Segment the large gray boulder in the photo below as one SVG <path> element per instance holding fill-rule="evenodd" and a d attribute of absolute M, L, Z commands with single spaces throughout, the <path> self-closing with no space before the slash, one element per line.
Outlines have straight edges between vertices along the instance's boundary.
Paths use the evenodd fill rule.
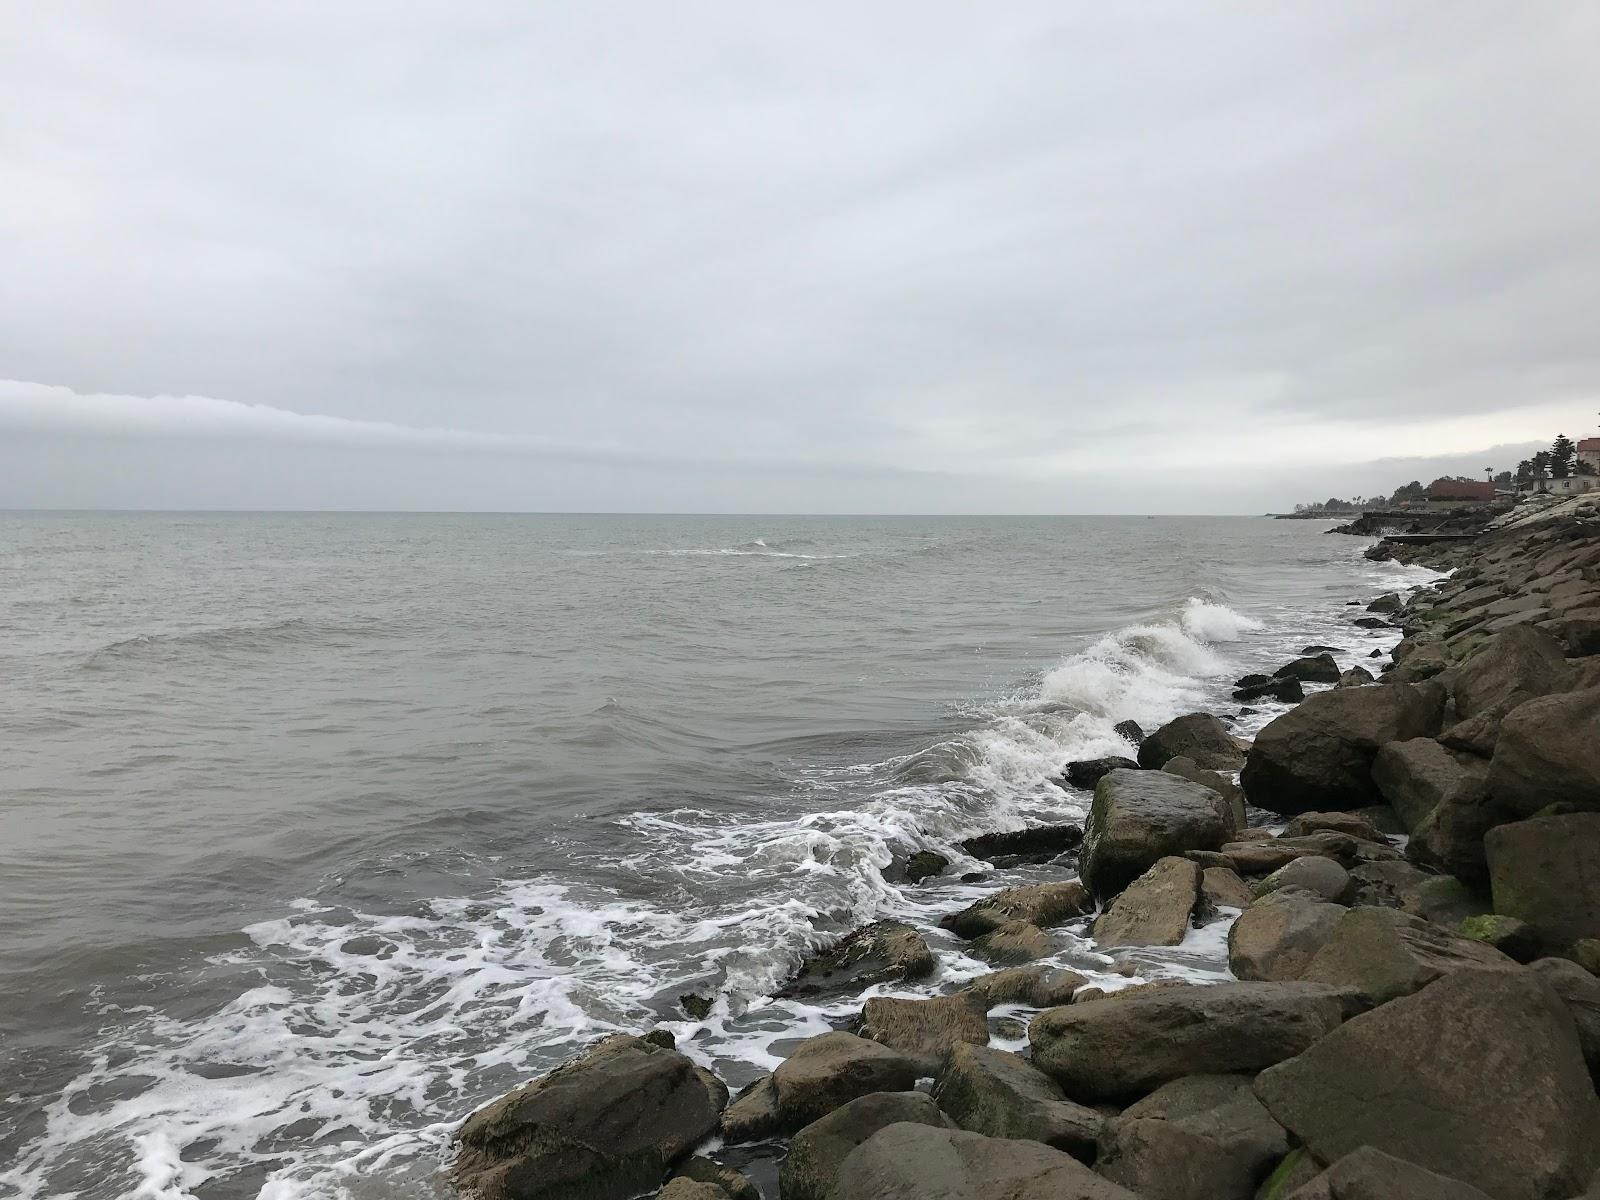
<path fill-rule="evenodd" d="M 1086 976 L 1065 969 L 1035 965 L 1009 968 L 978 977 L 964 991 L 976 997 L 989 1009 L 1002 1004 L 1019 1004 L 1037 1008 L 1047 1008 L 1069 1003 L 1075 991 L 1087 982 Z"/>
<path fill-rule="evenodd" d="M 1299 978 L 1353 990 L 1372 1006 L 1413 993 L 1443 975 L 1466 969 L 1519 971 L 1518 964 L 1491 945 L 1462 936 L 1409 913 L 1387 908 L 1355 908 L 1342 913 L 1322 946 L 1304 968 Z"/>
<path fill-rule="evenodd" d="M 1457 714 L 1464 719 L 1495 710 L 1506 712 L 1531 699 L 1574 687 L 1573 670 L 1566 660 L 1563 646 L 1553 637 L 1533 627 L 1518 624 L 1495 633 L 1478 652 L 1456 668 L 1452 689 Z"/>
<path fill-rule="evenodd" d="M 657 1187 L 669 1166 L 714 1131 L 728 1095 L 726 1087 L 710 1073 L 671 1048 L 639 1037 L 618 1036 L 605 1040 L 575 1060 L 483 1107 L 466 1119 L 456 1136 L 460 1151 L 450 1169 L 450 1181 L 461 1194 L 488 1200 L 567 1200 L 575 1196 L 605 1200 L 625 1200 Z"/>
<path fill-rule="evenodd" d="M 988 1040 L 987 1005 L 976 995 L 964 991 L 928 999 L 878 997 L 867 1000 L 863 1010 L 859 1035 L 895 1049 L 914 1060 L 922 1074 L 931 1074 L 953 1046 L 961 1043 L 986 1044 Z"/>
<path fill-rule="evenodd" d="M 1530 964 L 1529 969 L 1540 975 L 1567 1005 L 1576 1025 L 1583 1054 L 1593 1077 L 1600 1082 L 1600 979 L 1575 962 L 1562 958 L 1542 958 Z"/>
<path fill-rule="evenodd" d="M 1383 799 L 1370 775 L 1379 748 L 1387 743 L 1438 733 L 1444 704 L 1444 688 L 1432 681 L 1426 683 L 1329 690 L 1316 694 L 1262 728 L 1251 747 L 1240 779 L 1249 803 L 1287 816 L 1310 811 L 1351 809 L 1378 803 Z"/>
<path fill-rule="evenodd" d="M 1041 928 L 1050 927 L 1092 911 L 1094 906 L 1085 886 L 1077 880 L 1013 886 L 981 899 L 965 909 L 941 919 L 940 925 L 966 938 L 977 938 L 1012 921 L 1023 921 Z"/>
<path fill-rule="evenodd" d="M 1082 877 L 1092 893 L 1102 898 L 1113 896 L 1161 859 L 1191 850 L 1217 850 L 1234 830 L 1233 814 L 1225 798 L 1210 788 L 1164 772 L 1116 770 L 1100 779 L 1086 824 L 1080 863 Z"/>
<path fill-rule="evenodd" d="M 1199 897 L 1201 872 L 1197 864 L 1184 858 L 1168 857 L 1160 860 L 1113 899 L 1110 905 L 1094 922 L 1091 935 L 1102 948 L 1125 946 L 1172 946 L 1181 943 L 1189 930 L 1192 915 Z"/>
<path fill-rule="evenodd" d="M 1343 1021 L 1349 1001 L 1341 991 L 1316 984 L 1249 982 L 1211 986 L 1140 989 L 1136 994 L 1112 995 L 1048 1011 L 1034 1019 L 1028 1030 L 1035 1064 L 1058 1081 L 1069 1097 L 1084 1103 L 1132 1100 L 1169 1081 L 1186 1075 L 1255 1071 L 1303 1051 Z"/>
<path fill-rule="evenodd" d="M 1327 1169 L 1287 1195 L 1287 1200 L 1491 1200 L 1484 1193 L 1462 1181 L 1432 1172 L 1369 1146 L 1364 1146 L 1344 1156 Z M 1275 1195 L 1264 1200 L 1280 1200 Z"/>
<path fill-rule="evenodd" d="M 1555 801 L 1586 810 L 1600 810 L 1600 687 L 1534 699 L 1512 710 L 1501 723 L 1499 740 L 1495 743 L 1487 787 L 1496 801 L 1518 816 L 1530 816 Z"/>
<path fill-rule="evenodd" d="M 1101 1178 L 1069 1155 L 1038 1142 L 993 1138 L 965 1131 L 938 1130 L 925 1125 L 901 1123 L 879 1131 L 852 1152 L 840 1166 L 829 1200 L 1139 1200 L 1132 1192 Z"/>
<path fill-rule="evenodd" d="M 1324 946 L 1347 909 L 1294 889 L 1272 892 L 1246 909 L 1228 930 L 1228 964 L 1237 979 L 1278 981 L 1299 979 L 1317 952 Z"/>
<path fill-rule="evenodd" d="M 1058 949 L 1050 936 L 1033 924 L 1023 921 L 1010 921 L 973 940 L 968 951 L 974 956 L 992 964 L 1018 964 L 1032 962 L 1052 956 Z"/>
<path fill-rule="evenodd" d="M 1245 828 L 1246 823 L 1245 802 L 1242 789 L 1236 781 L 1220 772 L 1199 767 L 1193 760 L 1182 755 L 1168 760 L 1160 770 L 1209 787 L 1223 796 L 1228 803 L 1236 830 Z"/>
<path fill-rule="evenodd" d="M 860 991 L 880 983 L 919 979 L 931 974 L 937 964 L 923 937 L 911 925 L 886 919 L 855 930 L 827 949 L 810 957 L 778 993 L 781 998 L 845 991 Z"/>
<path fill-rule="evenodd" d="M 1487 773 L 1480 763 L 1475 765 L 1469 757 L 1453 753 L 1431 737 L 1418 737 L 1384 744 L 1373 759 L 1372 778 L 1380 792 L 1398 815 L 1408 831 L 1416 830 L 1440 803 L 1449 798 L 1483 792 Z"/>
<path fill-rule="evenodd" d="M 1283 665 L 1274 672 L 1275 677 L 1292 678 L 1304 682 L 1338 683 L 1341 673 L 1337 662 L 1330 653 L 1323 652 L 1315 655 L 1301 657 Z"/>
<path fill-rule="evenodd" d="M 956 1045 L 942 1066 L 932 1094 L 941 1109 L 963 1129 L 993 1137 L 1042 1142 L 1088 1163 L 1093 1161 L 1104 1116 L 1100 1112 L 1068 1100 L 1059 1085 L 1020 1056 L 993 1047 Z"/>
<path fill-rule="evenodd" d="M 1349 871 L 1332 859 L 1318 856 L 1304 856 L 1287 863 L 1262 879 L 1252 889 L 1256 897 L 1264 897 L 1283 890 L 1298 890 L 1322 900 L 1337 904 L 1346 903 L 1354 890 L 1354 882 Z"/>
<path fill-rule="evenodd" d="M 722 1115 L 722 1134 L 729 1142 L 748 1141 L 776 1134 L 793 1133 L 857 1097 L 875 1092 L 911 1090 L 920 1074 L 917 1064 L 907 1056 L 884 1045 L 843 1032 L 834 1032 L 807 1039 L 773 1072 L 742 1090 Z"/>
<path fill-rule="evenodd" d="M 1172 1081 L 1105 1123 L 1096 1172 L 1130 1189 L 1146 1200 L 1252 1200 L 1257 1188 L 1289 1148 L 1286 1134 L 1254 1096 L 1249 1079 L 1233 1075 L 1200 1075 Z"/>
<path fill-rule="evenodd" d="M 1600 1103 L 1584 1064 L 1574 1023 L 1559 997 L 1534 972 L 1520 971 L 1460 971 L 1346 1023 L 1300 1055 L 1261 1072 L 1254 1087 L 1270 1113 L 1321 1160 L 1330 1163 L 1366 1144 L 1433 1171 L 1467 1179 L 1497 1200 L 1560 1200 L 1581 1190 L 1600 1163 Z"/>
<path fill-rule="evenodd" d="M 910 1123 L 948 1129 L 951 1124 L 931 1097 L 921 1092 L 870 1093 L 846 1104 L 800 1130 L 791 1141 L 780 1171 L 780 1187 L 783 1200 L 825 1200 L 833 1187 L 842 1161 L 858 1146 L 879 1131 L 895 1124 Z"/>
<path fill-rule="evenodd" d="M 1579 939 L 1600 937 L 1600 813 L 1587 812 L 1540 817 L 1499 826 L 1488 833 L 1485 846 L 1495 913 L 1520 919 L 1533 927 L 1548 946 L 1560 949 Z"/>
<path fill-rule="evenodd" d="M 1160 770 L 1171 758 L 1186 757 L 1203 769 L 1235 772 L 1243 763 L 1243 753 L 1238 743 L 1214 714 L 1198 712 L 1175 718 L 1148 735 L 1138 749 L 1138 765 L 1148 770 Z"/>

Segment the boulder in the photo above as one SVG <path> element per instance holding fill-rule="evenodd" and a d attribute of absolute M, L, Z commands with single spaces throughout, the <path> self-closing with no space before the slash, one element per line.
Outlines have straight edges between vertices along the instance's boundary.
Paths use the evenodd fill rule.
<path fill-rule="evenodd" d="M 1491 1200 L 1483 1192 L 1459 1180 L 1435 1173 L 1365 1145 L 1351 1152 L 1301 1186 L 1286 1193 L 1288 1200 Z M 1278 1200 L 1275 1195 L 1262 1200 Z"/>
<path fill-rule="evenodd" d="M 1303 655 L 1314 655 L 1324 653 L 1338 654 L 1346 652 L 1344 647 L 1321 644 L 1311 644 L 1302 647 L 1299 653 Z"/>
<path fill-rule="evenodd" d="M 1333 689 L 1310 696 L 1305 702 L 1269 723 L 1257 735 L 1240 777 L 1248 801 L 1256 806 L 1288 815 L 1311 811 L 1350 809 L 1379 802 L 1382 798 L 1370 775 L 1378 749 L 1386 743 L 1437 733 L 1444 703 L 1443 687 L 1431 682 L 1368 688 Z"/>
<path fill-rule="evenodd" d="M 742 1090 L 722 1116 L 722 1135 L 730 1142 L 748 1141 L 776 1134 L 793 1133 L 855 1098 L 874 1092 L 911 1090 L 920 1074 L 914 1060 L 884 1045 L 843 1032 L 833 1032 L 806 1039 L 775 1071 Z"/>
<path fill-rule="evenodd" d="M 1286 824 L 1283 830 L 1284 836 L 1297 837 L 1319 832 L 1336 832 L 1371 841 L 1382 841 L 1382 836 L 1369 816 L 1362 813 L 1348 812 L 1309 812 L 1294 816 Z"/>
<path fill-rule="evenodd" d="M 1560 948 L 1580 938 L 1600 938 L 1600 813 L 1575 813 L 1534 818 L 1500 826 L 1488 832 L 1485 843 L 1494 912 L 1528 922 L 1552 948 Z"/>
<path fill-rule="evenodd" d="M 1258 882 L 1252 890 L 1255 896 L 1262 897 L 1286 889 L 1295 890 L 1320 900 L 1338 904 L 1347 903 L 1354 892 L 1355 884 L 1349 872 L 1332 859 L 1315 856 L 1304 856 L 1287 863 Z"/>
<path fill-rule="evenodd" d="M 1543 958 L 1532 962 L 1529 969 L 1539 975 L 1566 1004 L 1577 1029 L 1580 1047 L 1592 1077 L 1600 1081 L 1600 979 L 1569 959 Z"/>
<path fill-rule="evenodd" d="M 1488 789 L 1496 801 L 1518 816 L 1530 816 L 1557 800 L 1585 809 L 1600 811 L 1600 687 L 1534 699 L 1514 709 L 1502 721 L 1488 776 Z"/>
<path fill-rule="evenodd" d="M 1397 908 L 1446 928 L 1453 928 L 1469 918 L 1491 912 L 1491 906 L 1486 896 L 1451 876 L 1426 875 L 1418 883 L 1406 889 Z"/>
<path fill-rule="evenodd" d="M 1459 931 L 1463 937 L 1487 944 L 1519 963 L 1528 963 L 1540 956 L 1541 942 L 1537 932 L 1530 926 L 1516 918 L 1489 913 L 1471 916 L 1459 922 Z"/>
<path fill-rule="evenodd" d="M 987 1044 L 988 1038 L 987 1005 L 978 997 L 965 992 L 926 999 L 878 997 L 867 1000 L 863 1010 L 859 1035 L 899 1051 L 915 1061 L 921 1073 L 931 1075 L 951 1047 L 960 1043 Z"/>
<path fill-rule="evenodd" d="M 759 1190 L 749 1179 L 735 1169 L 702 1156 L 695 1156 L 686 1160 L 673 1171 L 673 1180 L 684 1180 L 700 1184 L 707 1184 L 720 1189 L 730 1200 L 762 1200 Z"/>
<path fill-rule="evenodd" d="M 1345 913 L 1345 908 L 1297 891 L 1277 891 L 1247 908 L 1228 930 L 1228 963 L 1231 971 L 1239 980 L 1298 980 L 1316 953 L 1322 948 Z"/>
<path fill-rule="evenodd" d="M 1168 856 L 1160 860 L 1113 899 L 1110 905 L 1094 922 L 1091 935 L 1102 948 L 1122 946 L 1172 946 L 1181 943 L 1190 928 L 1190 919 L 1199 898 L 1200 868 L 1188 859 Z"/>
<path fill-rule="evenodd" d="M 1418 829 L 1439 804 L 1448 799 L 1458 799 L 1472 805 L 1485 793 L 1486 772 L 1480 766 L 1470 765 L 1428 736 L 1387 743 L 1380 748 L 1373 762 L 1372 777 L 1380 792 L 1412 832 Z"/>
<path fill-rule="evenodd" d="M 913 884 L 918 884 L 927 878 L 941 875 L 950 866 L 950 860 L 943 855 L 933 851 L 922 850 L 909 855 L 905 869 L 906 880 Z"/>
<path fill-rule="evenodd" d="M 848 1155 L 839 1168 L 829 1200 L 1139 1200 L 1132 1193 L 1100 1177 L 1072 1157 L 1039 1142 L 993 1138 L 972 1132 L 941 1130 L 920 1124 L 900 1123 L 877 1132 Z"/>
<path fill-rule="evenodd" d="M 1340 991 L 1317 984 L 1248 982 L 1199 987 L 1187 986 L 1148 989 L 1074 1004 L 1040 1014 L 1028 1029 L 1035 1064 L 1056 1079 L 1069 1097 L 1084 1102 L 1132 1100 L 1185 1075 L 1255 1071 L 1301 1052 L 1342 1022 L 1348 1001 Z"/>
<path fill-rule="evenodd" d="M 1322 653 L 1315 655 L 1298 658 L 1278 668 L 1273 674 L 1278 677 L 1293 678 L 1303 682 L 1336 683 L 1340 677 L 1340 668 L 1331 654 Z"/>
<path fill-rule="evenodd" d="M 1221 867 L 1203 868 L 1201 879 L 1202 902 L 1211 909 L 1229 908 L 1241 910 L 1250 906 L 1254 898 L 1250 888 L 1238 874 L 1229 868 Z"/>
<path fill-rule="evenodd" d="M 987 962 L 998 964 L 1031 962 L 1054 955 L 1057 947 L 1050 937 L 1036 926 L 1024 921 L 1011 921 L 994 929 L 974 940 L 969 948 L 973 955 Z"/>
<path fill-rule="evenodd" d="M 729 1093 L 721 1081 L 677 1051 L 639 1037 L 617 1036 L 603 1041 L 570 1063 L 490 1103 L 469 1116 L 456 1135 L 460 1150 L 450 1169 L 450 1181 L 460 1193 L 501 1200 L 562 1200 L 577 1194 L 602 1200 L 626 1200 L 657 1187 L 669 1166 L 715 1130 Z"/>
<path fill-rule="evenodd" d="M 1236 830 L 1242 830 L 1246 824 L 1245 803 L 1242 788 L 1233 780 L 1216 771 L 1212 771 L 1201 768 L 1186 756 L 1178 756 L 1167 761 L 1160 770 L 1203 785 L 1222 795 L 1229 805 Z"/>
<path fill-rule="evenodd" d="M 1161 771 L 1117 770 L 1100 779 L 1088 818 L 1080 861 L 1083 880 L 1097 897 L 1112 897 L 1162 858 L 1197 849 L 1218 849 L 1233 830 L 1233 814 L 1225 798 L 1210 788 Z"/>
<path fill-rule="evenodd" d="M 1287 703 L 1296 703 L 1303 699 L 1305 694 L 1300 680 L 1293 676 L 1261 676 L 1247 676 L 1238 681 L 1231 694 L 1233 699 L 1246 702 L 1262 699 L 1272 699 Z"/>
<path fill-rule="evenodd" d="M 999 865 L 1014 865 L 1048 862 L 1079 846 L 1084 832 L 1075 824 L 1037 826 L 1021 830 L 986 834 L 964 840 L 961 844 L 963 851 L 972 857 Z"/>
<path fill-rule="evenodd" d="M 1501 630 L 1456 669 L 1452 690 L 1457 714 L 1464 719 L 1495 709 L 1507 711 L 1530 699 L 1569 689 L 1573 684 L 1573 670 L 1566 661 L 1563 646 L 1551 636 L 1528 625 L 1517 624 Z"/>
<path fill-rule="evenodd" d="M 987 1046 L 960 1045 L 953 1049 L 943 1065 L 932 1093 L 940 1108 L 961 1128 L 988 1136 L 1042 1142 L 1086 1162 L 1093 1162 L 1103 1118 L 1101 1113 L 1068 1100 L 1057 1084 L 1018 1055 Z"/>
<path fill-rule="evenodd" d="M 1345 688 L 1365 686 L 1376 682 L 1376 677 L 1364 667 L 1355 666 L 1341 673 L 1334 686 L 1338 688 Z"/>
<path fill-rule="evenodd" d="M 977 978 L 964 990 L 978 998 L 988 1009 L 1003 1004 L 1020 1004 L 1036 1008 L 1047 1008 L 1069 1003 L 1076 990 L 1087 982 L 1086 977 L 1071 971 L 1053 967 L 1027 966 L 998 971 Z"/>
<path fill-rule="evenodd" d="M 1351 870 L 1360 863 L 1400 860 L 1401 853 L 1385 843 L 1370 842 L 1327 830 L 1298 837 L 1281 837 L 1255 841 L 1226 843 L 1219 852 L 1223 862 L 1215 865 L 1228 865 L 1243 875 L 1257 875 L 1270 873 L 1299 858 L 1308 857 L 1326 857 Z"/>
<path fill-rule="evenodd" d="M 969 939 L 979 937 L 1012 921 L 1023 921 L 1042 928 L 1056 925 L 1092 911 L 1094 906 L 1086 888 L 1077 879 L 1062 882 L 1013 886 L 985 897 L 961 911 L 940 919 L 940 926 Z"/>
<path fill-rule="evenodd" d="M 1201 768 L 1213 770 L 1236 771 L 1243 764 L 1244 756 L 1238 744 L 1219 719 L 1211 713 L 1196 712 L 1175 718 L 1148 735 L 1138 749 L 1138 764 L 1145 769 L 1160 769 L 1169 759 L 1181 756 L 1189 758 Z"/>
<path fill-rule="evenodd" d="M 1271 1173 L 1258 1190 L 1255 1200 L 1283 1200 L 1316 1178 L 1322 1171 L 1321 1165 L 1302 1147 L 1296 1147 L 1286 1156 Z M 1400 1200 L 1392 1197 L 1382 1197 L 1382 1200 Z"/>
<path fill-rule="evenodd" d="M 780 1189 L 783 1200 L 826 1200 L 835 1183 L 840 1165 L 855 1148 L 882 1129 L 904 1122 L 936 1128 L 952 1127 L 931 1096 L 917 1092 L 883 1092 L 860 1096 L 795 1133 L 780 1170 Z"/>
<path fill-rule="evenodd" d="M 1172 1081 L 1104 1123 L 1096 1172 L 1149 1200 L 1251 1200 L 1258 1186 L 1289 1149 L 1285 1132 L 1254 1096 L 1249 1079 L 1232 1075 L 1200 1075 Z"/>
<path fill-rule="evenodd" d="M 730 1200 L 730 1194 L 724 1189 L 711 1182 L 693 1180 L 686 1178 L 673 1178 L 656 1195 L 656 1200 Z"/>
<path fill-rule="evenodd" d="M 881 983 L 920 979 L 932 974 L 937 964 L 922 935 L 904 922 L 887 920 L 877 922 L 853 931 L 831 947 L 807 959 L 799 970 L 777 994 L 781 997 L 809 996 L 827 992 L 860 991 Z"/>
<path fill-rule="evenodd" d="M 1306 980 L 1351 989 L 1373 1006 L 1417 991 L 1442 976 L 1466 969 L 1517 971 L 1519 965 L 1492 946 L 1458 935 L 1411 914 L 1388 908 L 1355 908 L 1342 913 L 1322 948 L 1318 950 L 1299 977 Z"/>
<path fill-rule="evenodd" d="M 1100 778 L 1114 769 L 1138 769 L 1138 764 L 1135 760 L 1122 756 L 1110 756 L 1093 759 L 1070 761 L 1062 774 L 1066 783 L 1075 788 L 1092 790 Z"/>
<path fill-rule="evenodd" d="M 1437 740 L 1447 749 L 1489 760 L 1496 747 L 1505 713 L 1495 709 L 1455 723 L 1441 733 Z"/>
<path fill-rule="evenodd" d="M 1495 1200 L 1557 1200 L 1579 1191 L 1600 1164 L 1600 1103 L 1584 1065 L 1573 1020 L 1556 993 L 1533 972 L 1517 969 L 1510 971 L 1463 970 L 1351 1020 L 1295 1058 L 1263 1070 L 1254 1087 L 1270 1113 L 1321 1160 L 1332 1163 L 1366 1144 L 1432 1171 L 1466 1177 Z"/>
<path fill-rule="evenodd" d="M 1361 864 L 1350 871 L 1354 887 L 1351 903 L 1357 905 L 1373 905 L 1398 908 L 1403 906 L 1406 898 L 1417 886 L 1434 877 L 1403 861 Z"/>
<path fill-rule="evenodd" d="M 1389 614 L 1398 613 L 1404 606 L 1404 602 L 1398 593 L 1390 592 L 1379 596 L 1366 606 L 1367 611 L 1377 613 Z"/>
<path fill-rule="evenodd" d="M 1145 734 L 1140 724 L 1133 720 L 1125 720 L 1113 725 L 1113 732 L 1136 749 L 1145 740 Z"/>

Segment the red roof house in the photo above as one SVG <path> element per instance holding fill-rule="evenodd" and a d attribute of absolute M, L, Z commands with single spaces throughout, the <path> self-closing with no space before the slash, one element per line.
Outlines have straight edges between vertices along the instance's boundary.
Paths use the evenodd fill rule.
<path fill-rule="evenodd" d="M 1493 501 L 1496 496 L 1496 488 L 1493 483 L 1445 479 L 1441 478 L 1433 482 L 1428 489 L 1429 500 Z"/>

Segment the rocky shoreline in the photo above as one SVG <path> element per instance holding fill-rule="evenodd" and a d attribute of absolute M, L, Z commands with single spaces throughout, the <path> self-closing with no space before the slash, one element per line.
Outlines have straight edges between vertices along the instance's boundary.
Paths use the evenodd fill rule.
<path fill-rule="evenodd" d="M 1340 667 L 1327 646 L 1235 686 L 1238 701 L 1290 705 L 1246 744 L 1216 714 L 1188 713 L 1150 733 L 1123 726 L 1128 755 L 1068 764 L 1061 786 L 1094 790 L 1086 823 L 975 838 L 962 848 L 999 868 L 1048 861 L 1060 877 L 1000 888 L 939 922 L 994 970 L 945 995 L 866 997 L 852 1027 L 806 1038 L 771 1072 L 735 1094 L 661 1030 L 605 1039 L 571 1062 L 478 1110 L 460 1128 L 447 1182 L 460 1196 L 497 1200 L 1111 1200 L 1557 1200 L 1600 1195 L 1600 517 L 1591 503 L 1504 513 L 1469 542 L 1377 546 L 1367 553 L 1453 572 L 1443 583 L 1366 603 L 1351 621 L 1404 632 L 1380 671 Z M 1104 951 L 1179 944 L 1199 926 L 1226 931 L 1230 983 L 1159 980 L 1110 990 L 1052 964 L 1052 929 L 1082 929 Z M 912 925 L 882 920 L 854 932 L 803 964 L 782 994 L 853 995 L 935 975 L 938 955 Z M 1026 1054 L 993 1047 L 994 1008 L 1028 1012 Z M 728 1164 L 750 1143 L 769 1145 L 778 1178 L 754 1180 Z M 940 876 L 951 863 L 927 851 L 903 865 L 909 883 Z"/>

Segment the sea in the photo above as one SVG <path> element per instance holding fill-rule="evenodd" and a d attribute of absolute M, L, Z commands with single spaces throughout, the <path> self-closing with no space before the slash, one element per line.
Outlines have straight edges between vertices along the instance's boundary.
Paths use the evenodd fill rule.
<path fill-rule="evenodd" d="M 931 995 L 985 970 L 936 920 L 999 885 L 1071 874 L 1065 865 L 992 874 L 958 846 L 971 834 L 1083 818 L 1090 797 L 1058 782 L 1068 760 L 1129 752 L 1112 725 L 1214 710 L 1247 736 L 1282 708 L 1230 700 L 1235 676 L 1277 666 L 1309 643 L 1338 646 L 1341 665 L 1373 664 L 1398 634 L 1354 627 L 1355 601 L 1428 582 L 1431 571 L 1364 560 L 1365 540 L 1328 533 L 1328 523 L 1231 517 L 927 517 L 90 513 L 0 513 L 0 1197 L 311 1200 L 438 1196 L 452 1133 L 469 1111 L 614 1032 L 661 1028 L 736 1088 L 770 1070 L 798 1038 L 846 1025 L 862 998 L 769 999 L 806 953 L 864 922 L 890 916 L 922 927 L 942 960 L 934 980 L 878 990 Z M 1113 987 L 1152 977 L 1227 978 L 1223 923 L 1171 949 L 1108 956 L 1070 927 L 1058 961 Z M 920 848 L 948 856 L 949 873 L 912 887 L 898 868 Z M 995 1011 L 996 1045 L 1023 1046 L 1026 1010 Z M 708 1017 L 692 1019 L 679 1002 L 688 993 L 714 999 Z"/>

